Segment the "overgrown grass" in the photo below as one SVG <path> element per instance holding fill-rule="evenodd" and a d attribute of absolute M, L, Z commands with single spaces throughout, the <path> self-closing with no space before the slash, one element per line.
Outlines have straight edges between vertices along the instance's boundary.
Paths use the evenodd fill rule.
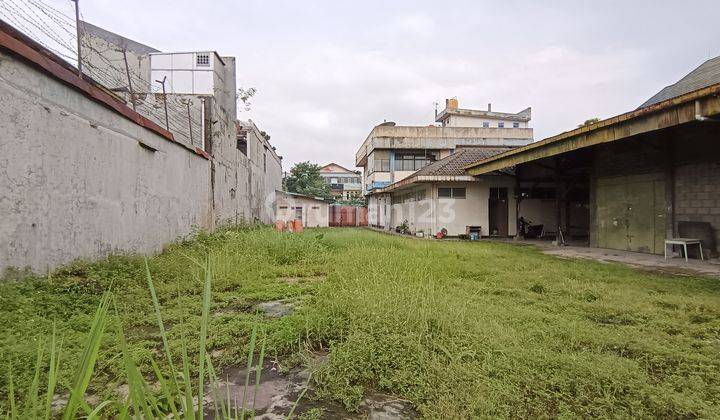
<path fill-rule="evenodd" d="M 73 263 L 46 278 L 0 284 L 0 342 L 2 367 L 12 363 L 14 396 L 19 407 L 30 390 L 44 392 L 50 360 L 44 357 L 37 382 L 34 376 L 39 347 L 49 349 L 54 327 L 65 357 L 56 362 L 59 390 L 69 390 L 95 313 L 105 290 L 114 289 L 118 324 L 110 323 L 98 352 L 97 365 L 86 393 L 93 406 L 114 398 L 118 387 L 127 382 L 127 353 L 144 379 L 154 379 L 153 360 L 164 373 L 170 369 L 168 360 L 199 359 L 203 313 L 207 322 L 207 350 L 213 371 L 228 365 L 246 366 L 258 329 L 264 331 L 264 357 L 299 361 L 298 353 L 321 348 L 330 350 L 329 362 L 312 375 L 319 397 L 338 400 L 353 410 L 372 389 L 411 400 L 422 415 L 429 417 L 499 416 L 504 417 L 589 416 L 612 417 L 720 417 L 720 280 L 642 273 L 619 265 L 557 259 L 527 247 L 495 243 L 432 242 L 393 237 L 358 229 L 311 230 L 301 235 L 278 234 L 268 229 L 227 229 L 212 235 L 200 234 L 194 240 L 172 246 L 149 261 L 161 322 L 149 291 L 144 262 L 141 257 L 117 256 L 95 264 Z M 287 317 L 257 320 L 254 307 L 259 302 L 279 299 L 295 303 L 297 310 Z M 204 262 L 211 253 L 212 302 L 203 302 Z M 8 410 L 9 378 L 3 374 L 0 378 L 0 409 Z M 203 363 L 186 366 L 188 375 L 196 378 Z"/>

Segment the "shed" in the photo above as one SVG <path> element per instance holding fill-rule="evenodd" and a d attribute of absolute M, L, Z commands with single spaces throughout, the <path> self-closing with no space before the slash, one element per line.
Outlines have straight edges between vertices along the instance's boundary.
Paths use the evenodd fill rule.
<path fill-rule="evenodd" d="M 277 191 L 276 198 L 276 219 L 287 222 L 293 220 L 301 220 L 304 227 L 329 227 L 329 201 L 322 198 L 284 191 Z"/>

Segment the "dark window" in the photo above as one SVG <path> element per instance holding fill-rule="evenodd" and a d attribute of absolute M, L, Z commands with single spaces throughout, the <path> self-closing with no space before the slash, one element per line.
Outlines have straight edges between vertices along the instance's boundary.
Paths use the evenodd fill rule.
<path fill-rule="evenodd" d="M 438 188 L 438 197 L 441 198 L 451 198 L 452 196 L 452 188 Z"/>
<path fill-rule="evenodd" d="M 242 138 L 238 138 L 237 141 L 237 149 L 240 150 L 243 155 L 247 156 L 247 143 L 246 139 Z"/>
<path fill-rule="evenodd" d="M 508 193 L 508 189 L 506 188 L 490 188 L 490 198 L 492 199 L 507 200 Z"/>
<path fill-rule="evenodd" d="M 438 188 L 438 198 L 449 198 L 462 199 L 466 198 L 466 188 Z"/>
<path fill-rule="evenodd" d="M 513 122 L 513 128 L 519 128 L 519 126 L 520 126 L 518 122 Z"/>
<path fill-rule="evenodd" d="M 498 128 L 504 128 L 504 122 L 498 122 Z"/>
<path fill-rule="evenodd" d="M 396 152 L 395 157 L 395 171 L 416 171 L 433 162 L 437 159 L 437 152 L 417 151 L 403 151 L 401 152 Z"/>
<path fill-rule="evenodd" d="M 482 126 L 486 128 L 490 127 L 490 123 L 488 122 L 484 122 L 483 121 Z"/>

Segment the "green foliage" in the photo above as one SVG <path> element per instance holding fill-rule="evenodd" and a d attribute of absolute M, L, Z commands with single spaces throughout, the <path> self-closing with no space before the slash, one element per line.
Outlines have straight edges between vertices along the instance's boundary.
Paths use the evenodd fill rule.
<path fill-rule="evenodd" d="M 329 185 L 320 174 L 320 166 L 309 162 L 302 162 L 297 164 L 291 169 L 290 174 L 285 180 L 285 184 L 287 191 L 311 196 L 331 199 L 331 190 Z"/>
<path fill-rule="evenodd" d="M 586 126 L 588 126 L 596 123 L 600 121 L 600 119 L 596 117 L 595 118 L 591 118 L 584 121 L 582 124 L 578 125 L 579 128 Z"/>
<path fill-rule="evenodd" d="M 240 417 L 244 414 L 212 383 L 224 366 L 262 367 L 264 357 L 282 359 L 283 370 L 311 349 L 329 350 L 327 361 L 311 374 L 317 398 L 336 400 L 354 411 L 368 392 L 378 391 L 412 401 L 422 416 L 432 418 L 527 417 L 720 418 L 720 284 L 717 280 L 640 272 L 618 265 L 554 258 L 527 247 L 491 242 L 428 241 L 385 235 L 361 229 L 325 229 L 290 235 L 254 226 L 224 228 L 168 247 L 163 253 L 147 260 L 136 256 L 116 256 L 94 263 L 72 263 L 48 277 L 0 283 L 0 324 L 11 327 L 0 330 L 0 417 L 44 416 L 49 395 L 66 395 L 71 388 L 80 396 L 87 375 L 78 373 L 78 366 L 95 366 L 82 400 L 74 403 L 77 415 L 101 416 L 189 414 L 203 376 L 205 393 L 215 396 L 217 417 Z M 292 302 L 296 312 L 281 318 L 257 316 L 256 304 L 273 300 Z M 127 400 L 114 393 L 120 385 L 131 385 Z M 304 418 L 320 418 L 322 409 L 296 413 Z M 100 346 L 94 339 L 104 329 Z M 105 296 L 108 289 L 114 290 L 110 302 Z"/>

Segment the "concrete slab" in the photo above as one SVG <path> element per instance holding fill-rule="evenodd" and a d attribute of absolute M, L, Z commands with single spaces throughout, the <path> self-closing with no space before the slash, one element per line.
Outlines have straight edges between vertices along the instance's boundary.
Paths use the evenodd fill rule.
<path fill-rule="evenodd" d="M 563 258 L 577 258 L 609 262 L 616 262 L 640 269 L 674 275 L 687 276 L 704 276 L 720 278 L 720 260 L 715 259 L 702 261 L 696 259 L 692 259 L 686 262 L 683 258 L 678 257 L 665 259 L 663 255 L 650 254 L 610 249 L 594 248 L 583 246 L 556 246 L 548 241 L 526 240 L 519 241 L 505 240 L 503 242 L 537 246 L 545 253 Z"/>

